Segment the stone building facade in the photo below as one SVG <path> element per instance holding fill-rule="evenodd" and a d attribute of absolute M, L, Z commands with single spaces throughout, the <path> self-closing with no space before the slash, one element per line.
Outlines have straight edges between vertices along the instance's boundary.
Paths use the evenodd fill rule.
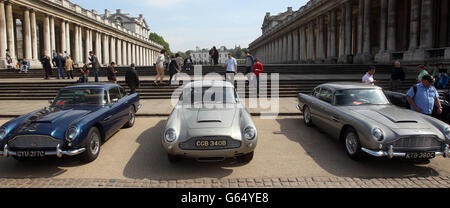
<path fill-rule="evenodd" d="M 209 52 L 209 50 L 207 49 L 201 49 L 198 47 L 197 46 L 196 50 L 191 52 L 192 61 L 196 64 L 207 65 L 211 63 Z M 225 50 L 225 47 L 220 47 L 219 49 L 218 47 L 219 57 L 218 62 L 219 64 L 223 64 L 225 63 L 227 58 L 228 58 L 228 53 L 231 51 Z"/>
<path fill-rule="evenodd" d="M 264 34 L 249 45 L 250 50 L 265 63 L 276 64 L 301 63 L 353 63 L 357 64 L 368 63 L 391 63 L 396 60 L 409 63 L 450 62 L 450 51 L 449 0 L 311 0 L 297 11 L 293 12 L 288 8 L 288 12 L 282 13 L 285 17 L 282 23 L 273 24 L 270 14 L 266 14 L 262 30 Z"/>
<path fill-rule="evenodd" d="M 146 66 L 153 65 L 162 46 L 149 40 L 149 36 L 145 36 L 141 33 L 134 32 L 113 21 L 107 19 L 93 10 L 87 10 L 67 0 L 0 0 L 0 69 L 6 68 L 6 50 L 8 49 L 14 63 L 24 58 L 30 62 L 32 68 L 41 68 L 40 59 L 45 54 L 51 56 L 54 50 L 59 53 L 65 51 L 72 56 L 76 65 L 80 66 L 88 62 L 89 51 L 94 51 L 102 65 L 107 66 L 111 61 L 122 67 L 134 63 L 138 66 Z"/>

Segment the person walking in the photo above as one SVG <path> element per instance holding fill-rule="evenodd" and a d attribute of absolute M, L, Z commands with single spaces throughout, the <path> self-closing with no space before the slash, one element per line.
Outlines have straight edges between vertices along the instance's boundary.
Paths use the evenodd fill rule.
<path fill-rule="evenodd" d="M 218 65 L 219 53 L 215 46 L 214 45 L 213 50 L 214 52 L 212 57 L 213 59 L 214 64 L 215 66 Z"/>
<path fill-rule="evenodd" d="M 406 79 L 406 75 L 404 70 L 401 66 L 401 65 L 400 61 L 397 61 L 396 60 L 394 69 L 392 70 L 390 84 L 390 91 L 392 91 L 397 92 L 400 85 L 402 81 L 403 81 Z"/>
<path fill-rule="evenodd" d="M 440 69 L 439 70 L 439 75 L 438 73 L 436 88 L 439 89 L 447 89 L 447 87 L 449 79 L 447 72 L 447 69 L 442 68 Z"/>
<path fill-rule="evenodd" d="M 368 70 L 364 76 L 363 75 L 362 82 L 366 84 L 373 85 L 377 84 L 378 81 L 374 79 L 374 75 L 376 71 L 376 67 L 374 66 L 370 66 Z"/>
<path fill-rule="evenodd" d="M 61 76 L 63 80 L 64 78 L 65 80 L 65 61 L 66 61 L 63 56 L 62 53 L 59 53 L 57 57 L 53 59 L 53 63 L 54 65 L 57 69 L 57 79 L 60 79 Z"/>
<path fill-rule="evenodd" d="M 90 58 L 89 57 L 90 62 L 89 65 L 91 65 L 94 72 L 95 82 L 99 82 L 99 71 L 100 67 L 101 67 L 99 62 L 98 59 L 98 58 L 93 51 L 91 51 L 89 52 Z"/>
<path fill-rule="evenodd" d="M 422 78 L 422 82 L 414 86 L 408 91 L 407 95 L 407 99 L 411 107 L 411 110 L 427 115 L 432 115 L 434 106 L 437 104 L 438 108 L 436 112 L 441 116 L 443 108 L 439 99 L 439 95 L 435 87 L 433 87 L 434 79 L 429 75 L 424 75 Z"/>
<path fill-rule="evenodd" d="M 246 70 L 245 72 L 247 76 L 248 74 L 253 72 L 253 67 L 255 64 L 255 60 L 253 56 L 251 55 L 249 51 L 245 51 L 246 62 L 245 63 Z"/>
<path fill-rule="evenodd" d="M 418 75 L 417 82 L 420 83 L 422 82 L 422 78 L 426 75 L 429 75 L 428 71 L 426 70 L 424 65 L 420 65 L 417 67 L 418 71 Z"/>
<path fill-rule="evenodd" d="M 48 80 L 50 75 L 52 74 L 52 68 L 50 60 L 50 57 L 46 55 L 45 54 L 41 60 L 41 63 L 43 67 L 43 68 L 45 71 L 45 77 L 44 79 Z"/>
<path fill-rule="evenodd" d="M 178 70 L 176 71 L 181 72 L 182 70 L 183 65 L 184 67 L 184 61 L 182 57 L 181 57 L 179 53 L 176 53 L 175 57 L 175 61 L 176 59 L 178 66 Z"/>
<path fill-rule="evenodd" d="M 74 69 L 73 64 L 74 64 L 73 61 L 70 56 L 67 56 L 65 63 L 65 68 L 67 75 L 67 79 L 74 79 L 73 72 L 73 67 Z"/>
<path fill-rule="evenodd" d="M 192 67 L 193 62 L 191 57 L 190 55 L 185 59 L 183 65 L 184 63 L 185 69 L 186 71 L 190 71 Z"/>
<path fill-rule="evenodd" d="M 117 76 L 116 78 L 117 71 L 115 69 L 115 62 L 111 62 L 110 66 L 108 66 L 107 71 L 107 75 L 108 81 L 112 83 L 117 84 Z"/>
<path fill-rule="evenodd" d="M 164 78 L 164 71 L 165 57 L 167 54 L 167 50 L 163 49 L 164 50 L 161 50 L 160 54 L 157 59 L 156 62 L 156 68 L 157 74 L 154 81 L 155 85 L 159 86 L 158 81 L 159 78 L 159 82 L 162 83 Z"/>
<path fill-rule="evenodd" d="M 234 77 L 237 73 L 237 63 L 236 59 L 232 56 L 232 53 L 228 53 L 228 58 L 225 63 L 226 73 L 226 81 L 228 81 L 234 84 Z"/>
<path fill-rule="evenodd" d="M 264 72 L 264 68 L 263 65 L 257 57 L 255 60 L 255 63 L 253 67 L 253 72 L 256 78 L 257 84 L 257 95 L 259 98 L 260 86 L 259 88 L 260 84 L 260 75 Z"/>
<path fill-rule="evenodd" d="M 128 86 L 130 89 L 130 94 L 132 94 L 136 93 L 136 89 L 140 87 L 140 83 L 138 74 L 136 70 L 135 71 L 135 66 L 133 63 L 130 68 L 126 73 L 125 77 L 125 81 Z"/>
<path fill-rule="evenodd" d="M 169 58 L 171 58 L 171 62 L 169 64 L 169 76 L 170 74 L 169 83 L 167 84 L 171 85 L 172 84 L 172 80 L 174 76 L 177 72 L 180 72 L 179 69 L 180 68 L 178 64 L 178 62 L 175 56 L 173 55 Z"/>

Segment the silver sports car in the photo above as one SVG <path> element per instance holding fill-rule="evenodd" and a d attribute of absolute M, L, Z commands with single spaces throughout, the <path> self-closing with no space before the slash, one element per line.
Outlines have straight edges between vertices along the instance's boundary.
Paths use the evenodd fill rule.
<path fill-rule="evenodd" d="M 330 83 L 321 85 L 315 88 L 312 94 L 299 94 L 297 108 L 303 112 L 305 125 L 309 126 L 313 124 L 324 131 L 342 142 L 346 152 L 352 159 L 359 159 L 363 156 L 367 155 L 392 158 L 397 157 L 415 160 L 427 160 L 438 156 L 449 157 L 450 127 L 445 123 L 434 118 L 392 105 L 388 100 L 380 87 L 358 83 Z"/>
<path fill-rule="evenodd" d="M 227 82 L 219 81 L 197 81 L 186 85 L 183 89 L 182 93 L 178 102 L 171 114 L 166 125 L 162 141 L 162 145 L 168 153 L 169 162 L 176 162 L 180 157 L 191 158 L 201 161 L 219 161 L 229 158 L 237 158 L 249 163 L 253 158 L 254 150 L 257 144 L 257 131 L 253 121 L 250 115 L 240 101 L 235 90 L 233 85 Z"/>

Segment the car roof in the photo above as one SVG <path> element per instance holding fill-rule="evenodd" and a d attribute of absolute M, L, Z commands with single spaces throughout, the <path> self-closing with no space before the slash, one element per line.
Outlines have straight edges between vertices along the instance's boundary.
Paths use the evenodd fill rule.
<path fill-rule="evenodd" d="M 194 81 L 189 83 L 185 85 L 184 89 L 188 88 L 199 87 L 227 87 L 234 88 L 234 87 L 230 82 L 219 80 L 204 80 L 200 81 Z"/>
<path fill-rule="evenodd" d="M 317 86 L 323 88 L 328 88 L 334 91 L 339 90 L 361 89 L 382 89 L 381 87 L 373 85 L 371 85 L 363 83 L 355 82 L 331 82 L 333 83 L 328 83 Z"/>
<path fill-rule="evenodd" d="M 72 85 L 64 88 L 62 89 L 84 89 L 88 88 L 99 89 L 104 89 L 108 90 L 114 87 L 117 87 L 121 85 L 110 83 L 103 83 L 97 82 L 99 83 L 84 83 Z"/>

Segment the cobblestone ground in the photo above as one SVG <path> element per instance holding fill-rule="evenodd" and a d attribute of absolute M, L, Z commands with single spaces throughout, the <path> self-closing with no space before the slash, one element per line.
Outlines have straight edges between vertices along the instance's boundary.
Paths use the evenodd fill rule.
<path fill-rule="evenodd" d="M 450 175 L 449 177 L 405 178 L 381 178 L 371 179 L 327 177 L 308 177 L 286 178 L 232 179 L 204 179 L 182 180 L 151 180 L 145 179 L 141 180 L 133 179 L 118 180 L 112 179 L 45 179 L 41 178 L 31 179 L 0 179 L 0 188 L 450 188 Z"/>

